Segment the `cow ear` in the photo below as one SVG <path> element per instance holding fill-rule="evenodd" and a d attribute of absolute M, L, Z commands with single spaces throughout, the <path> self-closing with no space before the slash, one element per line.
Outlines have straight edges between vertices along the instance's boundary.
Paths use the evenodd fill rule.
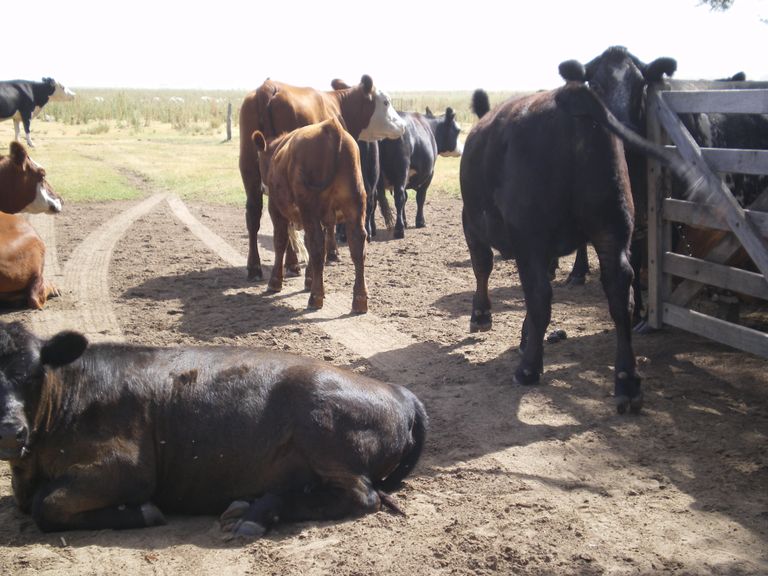
<path fill-rule="evenodd" d="M 670 78 L 676 70 L 677 64 L 675 59 L 666 57 L 662 57 L 655 60 L 646 66 L 643 71 L 643 75 L 647 82 L 654 82 L 662 80 L 662 79 L 665 74 Z"/>
<path fill-rule="evenodd" d="M 20 168 L 24 166 L 25 161 L 27 157 L 27 152 L 23 145 L 16 141 L 12 141 L 10 145 L 10 155 L 14 163 Z"/>
<path fill-rule="evenodd" d="M 455 117 L 455 113 L 453 109 L 451 107 L 447 107 L 445 111 L 445 116 L 448 121 L 452 121 Z"/>
<path fill-rule="evenodd" d="M 429 106 L 426 106 L 425 111 L 425 116 L 428 118 L 434 118 L 434 115 Z"/>
<path fill-rule="evenodd" d="M 267 146 L 266 140 L 264 134 L 257 130 L 252 133 L 252 139 L 257 150 L 262 151 L 262 152 L 266 150 Z"/>
<path fill-rule="evenodd" d="M 568 60 L 567 61 L 561 62 L 558 68 L 559 73 L 566 82 L 585 82 L 588 76 L 586 69 L 578 60 Z"/>
<path fill-rule="evenodd" d="M 72 331 L 62 331 L 55 335 L 42 346 L 40 356 L 42 364 L 54 367 L 58 367 L 66 365 L 78 359 L 84 352 L 88 345 L 88 340 L 82 334 Z"/>
<path fill-rule="evenodd" d="M 342 90 L 349 89 L 350 87 L 347 83 L 340 79 L 333 79 L 331 82 L 331 86 L 333 90 Z"/>
<path fill-rule="evenodd" d="M 373 91 L 373 79 L 367 74 L 362 76 L 361 80 L 361 84 L 365 93 L 370 95 Z"/>

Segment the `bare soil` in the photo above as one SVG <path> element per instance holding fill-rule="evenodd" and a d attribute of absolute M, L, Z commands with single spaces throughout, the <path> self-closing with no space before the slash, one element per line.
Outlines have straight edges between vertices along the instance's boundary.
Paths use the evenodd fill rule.
<path fill-rule="evenodd" d="M 203 204 L 185 206 L 167 192 L 148 191 L 144 202 L 68 205 L 62 216 L 37 222 L 49 246 L 48 272 L 64 293 L 41 311 L 0 310 L 0 320 L 21 320 L 44 336 L 66 327 L 81 330 L 94 339 L 114 339 L 160 345 L 219 343 L 285 349 L 409 386 L 426 404 L 431 421 L 428 443 L 419 467 L 395 496 L 407 517 L 382 512 L 349 521 L 279 525 L 263 539 L 249 543 L 224 541 L 215 517 L 171 517 L 167 527 L 125 531 L 84 531 L 44 534 L 14 505 L 7 463 L 0 464 L 0 574 L 274 574 L 278 575 L 563 574 L 768 574 L 768 377 L 766 361 L 673 329 L 634 338 L 644 380 L 645 407 L 641 416 L 617 416 L 611 395 L 615 336 L 596 271 L 580 289 L 563 285 L 571 261 L 563 262 L 555 285 L 552 329 L 565 329 L 568 339 L 545 346 L 545 374 L 540 385 L 524 387 L 511 383 L 525 304 L 513 262 L 497 261 L 491 280 L 495 327 L 488 333 L 469 335 L 468 327 L 474 279 L 460 223 L 461 200 L 430 197 L 426 207 L 427 228 L 407 230 L 405 240 L 393 240 L 385 229 L 368 248 L 366 266 L 370 312 L 364 316 L 350 316 L 353 271 L 348 252 L 342 248 L 342 261 L 326 268 L 326 308 L 308 313 L 302 278 L 289 279 L 282 294 L 266 294 L 266 283 L 247 283 L 244 269 L 247 239 L 243 209 Z M 270 262 L 268 216 L 263 216 L 263 260 Z"/>

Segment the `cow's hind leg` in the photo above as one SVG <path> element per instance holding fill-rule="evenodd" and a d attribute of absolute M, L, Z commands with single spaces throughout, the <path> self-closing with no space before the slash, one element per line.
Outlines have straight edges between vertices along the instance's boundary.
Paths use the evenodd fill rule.
<path fill-rule="evenodd" d="M 280 292 L 282 288 L 284 278 L 283 261 L 286 250 L 289 244 L 288 221 L 274 206 L 270 200 L 269 206 L 269 210 L 273 225 L 273 239 L 275 254 L 275 260 L 268 285 L 268 292 Z"/>
<path fill-rule="evenodd" d="M 586 279 L 586 275 L 590 272 L 588 260 L 587 246 L 585 242 L 577 248 L 576 257 L 572 269 L 566 281 L 566 286 L 580 286 L 585 284 Z"/>
<path fill-rule="evenodd" d="M 473 270 L 476 280 L 476 289 L 473 299 L 470 321 L 470 332 L 489 331 L 492 326 L 491 304 L 488 289 L 489 278 L 493 268 L 493 253 L 491 247 L 474 234 L 471 227 L 467 225 L 467 216 L 463 210 L 462 214 L 465 236 L 470 254 Z"/>
<path fill-rule="evenodd" d="M 407 226 L 405 211 L 405 206 L 407 197 L 406 194 L 405 184 L 394 184 L 393 191 L 395 204 L 396 218 L 393 237 L 397 239 L 401 239 L 404 238 L 404 231 Z"/>
<path fill-rule="evenodd" d="M 324 302 L 324 286 L 323 275 L 325 259 L 325 235 L 321 222 L 308 211 L 303 210 L 302 214 L 307 241 L 309 254 L 309 263 L 305 282 L 311 278 L 310 295 L 308 303 L 308 307 L 312 309 L 322 309 Z"/>
<path fill-rule="evenodd" d="M 540 376 L 543 371 L 543 341 L 551 316 L 551 310 L 552 290 L 548 272 L 550 259 L 545 254 L 530 254 L 517 258 L 518 269 L 525 296 L 526 308 L 526 316 L 523 324 L 521 340 L 521 346 L 523 353 L 521 361 L 515 372 L 515 380 L 522 384 L 533 384 L 539 381 Z"/>
<path fill-rule="evenodd" d="M 424 214 L 424 206 L 427 192 L 432 180 L 432 175 L 426 182 L 416 189 L 416 196 L 417 210 L 415 224 L 417 228 L 422 228 L 426 226 Z"/>
<path fill-rule="evenodd" d="M 246 193 L 246 223 L 249 237 L 247 263 L 247 280 L 261 280 L 263 276 L 258 248 L 258 235 L 263 208 L 263 194 L 261 188 L 261 178 L 257 168 L 243 166 L 241 159 L 241 174 Z"/>
<path fill-rule="evenodd" d="M 641 389 L 641 380 L 636 372 L 636 362 L 631 341 L 632 327 L 631 322 L 634 304 L 631 289 L 633 281 L 633 272 L 629 260 L 627 248 L 617 239 L 606 236 L 593 240 L 600 262 L 602 284 L 608 300 L 610 314 L 615 324 L 617 340 L 617 347 L 615 365 L 615 398 L 618 412 L 623 413 L 630 409 L 634 414 L 642 410 L 643 396 Z"/>
<path fill-rule="evenodd" d="M 347 222 L 348 236 L 348 243 L 352 260 L 355 268 L 355 279 L 353 289 L 353 293 L 352 312 L 358 314 L 366 313 L 368 310 L 368 298 L 367 289 L 364 272 L 365 264 L 366 242 L 366 233 L 362 225 L 361 220 L 362 215 L 358 214 L 353 220 Z"/>

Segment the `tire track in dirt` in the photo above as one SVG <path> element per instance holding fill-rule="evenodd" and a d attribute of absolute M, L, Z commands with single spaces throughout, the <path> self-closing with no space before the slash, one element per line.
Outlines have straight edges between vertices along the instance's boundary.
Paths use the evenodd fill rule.
<path fill-rule="evenodd" d="M 343 296 L 335 293 L 327 293 L 324 300 L 324 306 L 321 310 L 309 311 L 303 316 L 307 321 L 314 322 L 330 336 L 353 352 L 367 359 L 377 368 L 392 376 L 393 364 L 386 356 L 397 350 L 399 359 L 398 365 L 412 364 L 421 358 L 424 352 L 408 351 L 415 342 L 409 337 L 404 335 L 385 320 L 370 313 L 363 315 L 352 315 L 350 295 Z M 233 266 L 245 268 L 247 260 L 243 255 L 191 214 L 182 200 L 177 195 L 170 195 L 165 199 L 173 213 L 194 235 L 223 260 Z M 308 296 L 306 292 L 299 290 L 290 291 L 286 287 L 280 296 L 280 302 L 297 310 L 305 310 Z M 263 265 L 265 276 L 270 272 L 269 267 Z"/>
<path fill-rule="evenodd" d="M 120 340 L 124 338 L 112 305 L 109 290 L 109 266 L 114 248 L 134 222 L 149 212 L 167 197 L 168 193 L 157 193 L 109 220 L 88 235 L 75 249 L 60 274 L 56 256 L 54 227 L 42 219 L 37 229 L 47 246 L 46 269 L 63 293 L 56 308 L 50 306 L 30 317 L 30 322 L 34 332 L 41 336 L 50 336 L 63 329 L 77 329 L 86 335 L 91 341 Z"/>

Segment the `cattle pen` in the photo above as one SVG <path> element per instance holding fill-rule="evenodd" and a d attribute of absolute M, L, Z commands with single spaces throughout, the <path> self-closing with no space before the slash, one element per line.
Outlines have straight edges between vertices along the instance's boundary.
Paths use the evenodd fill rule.
<path fill-rule="evenodd" d="M 724 344 L 768 358 L 768 337 L 763 320 L 754 328 L 693 309 L 690 302 L 707 286 L 738 293 L 759 302 L 764 311 L 768 295 L 768 189 L 761 189 L 749 205 L 742 207 L 726 185 L 723 174 L 768 176 L 768 150 L 700 147 L 684 124 L 681 116 L 721 114 L 759 115 L 768 113 L 768 82 L 670 81 L 650 87 L 648 98 L 648 136 L 661 145 L 671 140 L 682 157 L 695 166 L 706 191 L 695 198 L 678 199 L 673 197 L 669 178 L 665 178 L 658 162 L 648 161 L 648 324 L 655 329 L 665 324 L 696 333 Z M 675 244 L 673 230 L 681 225 L 708 230 L 709 237 L 717 239 L 700 258 L 682 252 Z M 744 250 L 757 271 L 730 266 L 732 257 Z"/>

